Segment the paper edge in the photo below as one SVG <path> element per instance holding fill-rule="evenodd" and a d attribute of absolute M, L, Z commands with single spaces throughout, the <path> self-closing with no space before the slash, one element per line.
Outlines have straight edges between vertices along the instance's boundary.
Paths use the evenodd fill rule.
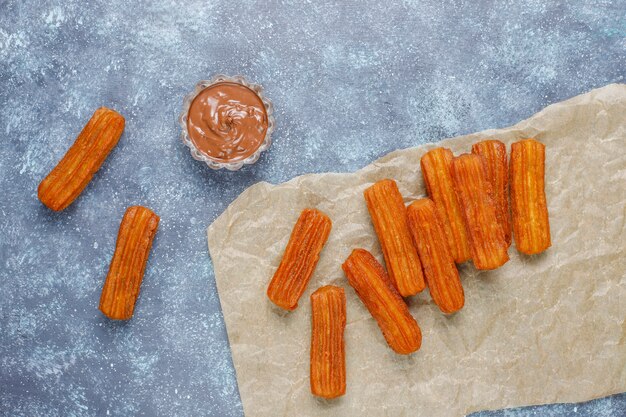
<path fill-rule="evenodd" d="M 468 134 L 442 139 L 436 142 L 430 142 L 410 147 L 398 149 L 390 152 L 361 167 L 354 171 L 346 172 L 336 172 L 332 171 L 317 173 L 307 173 L 299 175 L 281 183 L 275 184 L 265 181 L 261 181 L 252 185 L 245 190 L 235 199 L 231 202 L 228 206 L 207 228 L 207 235 L 209 243 L 209 252 L 212 239 L 212 229 L 215 229 L 214 225 L 224 222 L 224 219 L 235 216 L 231 212 L 238 201 L 258 188 L 265 187 L 268 193 L 276 187 L 295 183 L 305 176 L 312 178 L 317 178 L 331 174 L 347 174 L 351 175 L 364 173 L 380 164 L 387 162 L 397 156 L 397 154 L 410 149 L 429 149 L 444 146 L 452 141 L 456 141 L 462 138 L 470 138 L 474 136 L 488 137 L 496 136 L 503 131 L 517 130 L 521 131 L 523 126 L 529 124 L 529 122 L 538 118 L 545 117 L 545 113 L 554 108 L 580 101 L 578 104 L 584 104 L 590 101 L 603 101 L 598 98 L 608 94 L 610 99 L 613 88 L 618 88 L 626 90 L 626 83 L 612 83 L 605 86 L 597 88 L 562 101 L 548 105 L 538 112 L 523 120 L 513 125 L 501 128 L 494 128 Z M 579 101 L 584 98 L 588 100 Z"/>

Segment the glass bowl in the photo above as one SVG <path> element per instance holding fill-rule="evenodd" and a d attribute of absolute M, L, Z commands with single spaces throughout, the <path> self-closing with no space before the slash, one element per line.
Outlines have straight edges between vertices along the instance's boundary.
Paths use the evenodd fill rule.
<path fill-rule="evenodd" d="M 181 140 L 190 150 L 192 157 L 197 160 L 203 162 L 212 169 L 216 170 L 224 168 L 231 171 L 237 171 L 245 165 L 254 164 L 259 158 L 262 152 L 268 149 L 271 144 L 271 134 L 273 133 L 275 125 L 275 120 L 273 116 L 273 106 L 270 100 L 264 96 L 262 86 L 248 81 L 241 75 L 231 76 L 219 74 L 214 76 L 209 80 L 203 80 L 198 82 L 192 92 L 184 97 L 182 111 L 178 118 L 178 122 L 182 130 L 181 135 Z M 265 136 L 259 147 L 253 153 L 244 159 L 232 161 L 226 161 L 212 157 L 200 151 L 195 145 L 191 139 L 188 132 L 187 119 L 190 107 L 193 101 L 200 92 L 210 86 L 222 82 L 228 82 L 240 84 L 252 90 L 262 101 L 265 108 L 267 119 L 267 128 Z"/>

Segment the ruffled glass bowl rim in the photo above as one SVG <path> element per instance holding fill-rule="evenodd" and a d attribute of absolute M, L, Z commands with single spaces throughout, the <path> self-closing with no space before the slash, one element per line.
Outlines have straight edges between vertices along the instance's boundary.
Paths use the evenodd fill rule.
<path fill-rule="evenodd" d="M 273 106 L 271 102 L 263 93 L 263 89 L 261 85 L 247 81 L 243 75 L 229 76 L 221 74 L 217 74 L 208 80 L 201 80 L 195 86 L 193 91 L 184 97 L 182 111 L 178 117 L 178 123 L 182 129 L 181 136 L 182 142 L 188 147 L 193 158 L 204 163 L 212 169 L 217 170 L 224 168 L 231 171 L 239 170 L 245 165 L 254 164 L 259 158 L 262 152 L 268 149 L 271 144 L 271 136 L 275 127 L 275 120 L 273 116 Z M 231 82 L 243 85 L 256 93 L 264 104 L 268 122 L 266 133 L 264 139 L 261 144 L 253 154 L 241 160 L 235 161 L 225 161 L 213 158 L 199 151 L 190 138 L 188 133 L 187 122 L 188 113 L 192 102 L 200 92 L 210 86 L 222 82 Z"/>

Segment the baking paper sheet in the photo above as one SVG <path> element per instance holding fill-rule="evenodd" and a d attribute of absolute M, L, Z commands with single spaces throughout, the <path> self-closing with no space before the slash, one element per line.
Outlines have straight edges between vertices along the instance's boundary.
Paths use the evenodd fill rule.
<path fill-rule="evenodd" d="M 474 411 L 553 402 L 578 402 L 626 391 L 626 85 L 611 85 L 551 106 L 513 127 L 476 133 L 420 147 L 393 152 L 354 173 L 307 174 L 280 185 L 258 183 L 243 192 L 208 229 L 208 242 L 246 417 L 307 416 L 462 416 Z M 399 356 L 389 349 L 377 325 L 345 279 L 340 266 L 354 247 L 365 247 L 382 261 L 381 252 L 361 192 L 378 179 L 395 178 L 407 203 L 426 194 L 418 163 L 422 154 L 436 146 L 447 146 L 457 153 L 468 152 L 473 141 L 497 137 L 507 144 L 531 136 L 546 144 L 546 182 L 553 246 L 545 253 L 534 257 L 522 256 L 511 246 L 511 261 L 493 272 L 477 272 L 469 262 L 460 267 L 466 298 L 465 307 L 456 315 L 446 316 L 435 307 L 427 291 L 407 300 L 424 334 L 421 350 L 409 356 Z M 309 386 L 310 294 L 325 283 L 346 288 L 348 321 L 345 333 L 347 369 L 347 394 L 338 400 L 324 401 L 312 397 Z M 298 309 L 286 315 L 273 306 L 264 293 L 277 266 L 299 212 L 306 207 L 318 207 L 334 220 L 331 235 Z"/>

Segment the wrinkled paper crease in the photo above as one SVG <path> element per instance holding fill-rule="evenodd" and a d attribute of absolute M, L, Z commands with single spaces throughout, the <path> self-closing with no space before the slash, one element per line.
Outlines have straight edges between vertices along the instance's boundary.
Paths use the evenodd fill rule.
<path fill-rule="evenodd" d="M 481 132 L 391 153 L 354 173 L 306 174 L 279 185 L 259 183 L 244 191 L 208 229 L 209 247 L 246 417 L 307 416 L 463 416 L 474 411 L 555 402 L 579 402 L 626 391 L 626 85 L 614 84 L 551 106 L 512 127 Z M 426 291 L 407 301 L 424 334 L 421 350 L 407 357 L 391 352 L 376 324 L 343 275 L 341 265 L 354 247 L 366 248 L 382 261 L 381 253 L 362 194 L 364 189 L 381 178 L 396 179 L 406 203 L 426 195 L 418 161 L 427 150 L 443 145 L 458 153 L 469 152 L 472 142 L 496 137 L 507 144 L 531 136 L 546 144 L 546 186 L 553 246 L 545 253 L 532 257 L 520 255 L 512 245 L 509 251 L 512 260 L 493 272 L 479 272 L 469 263 L 459 266 L 466 297 L 465 308 L 450 317 L 439 312 Z M 312 397 L 309 386 L 310 294 L 326 283 L 345 287 L 347 299 L 347 326 L 345 332 L 347 371 L 347 393 L 343 398 L 325 402 Z M 330 237 L 297 311 L 281 314 L 264 295 L 301 209 L 314 206 L 328 214 L 334 222 Z"/>

